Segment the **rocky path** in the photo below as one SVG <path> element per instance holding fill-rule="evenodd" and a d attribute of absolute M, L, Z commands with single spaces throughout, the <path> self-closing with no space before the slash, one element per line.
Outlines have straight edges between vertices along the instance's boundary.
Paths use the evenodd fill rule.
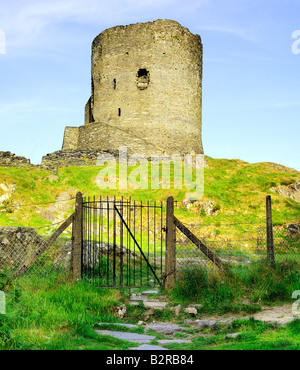
<path fill-rule="evenodd" d="M 196 304 L 184 309 L 185 312 L 190 315 L 191 319 L 185 319 L 182 325 L 175 323 L 151 321 L 151 316 L 158 310 L 163 310 L 171 304 L 165 296 L 159 296 L 157 290 L 150 290 L 140 293 L 131 294 L 129 305 L 139 305 L 141 301 L 148 310 L 144 314 L 143 318 L 136 325 L 132 324 L 121 323 L 109 324 L 109 325 L 114 326 L 116 330 L 101 330 L 101 325 L 108 325 L 107 323 L 99 323 L 100 329 L 94 331 L 101 335 L 109 335 L 119 339 L 139 344 L 140 346 L 129 348 L 133 350 L 167 350 L 164 345 L 172 343 L 191 343 L 192 337 L 196 335 L 207 336 L 207 334 L 200 333 L 202 329 L 219 325 L 228 326 L 235 320 L 253 318 L 264 322 L 275 323 L 279 325 L 283 325 L 288 323 L 295 319 L 292 313 L 292 309 L 291 304 L 286 304 L 282 306 L 268 307 L 263 307 L 262 311 L 258 313 L 250 315 L 245 315 L 229 314 L 221 316 L 204 316 L 197 320 L 197 309 L 202 305 Z M 177 333 L 183 333 L 188 329 L 198 329 L 199 333 L 192 335 L 185 335 L 185 339 L 179 339 L 173 336 Z M 126 305 L 119 306 L 118 314 L 121 320 L 126 314 Z M 182 309 L 180 305 L 174 307 L 169 307 L 174 313 L 175 317 L 179 315 Z M 143 334 L 127 331 L 121 331 L 122 327 L 127 329 L 135 329 L 142 328 Z M 168 338 L 156 340 L 156 336 L 152 332 L 165 335 Z M 234 338 L 240 333 L 232 333 L 225 336 L 227 338 Z M 147 334 L 150 329 L 152 335 Z M 152 343 L 157 340 L 158 345 Z"/>

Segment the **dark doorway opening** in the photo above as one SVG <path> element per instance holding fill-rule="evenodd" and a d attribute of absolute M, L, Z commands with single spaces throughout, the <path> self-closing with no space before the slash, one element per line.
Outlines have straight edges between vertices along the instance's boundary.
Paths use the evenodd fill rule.
<path fill-rule="evenodd" d="M 148 87 L 150 79 L 150 75 L 148 70 L 145 68 L 140 68 L 137 72 L 137 86 L 140 90 L 144 90 Z"/>

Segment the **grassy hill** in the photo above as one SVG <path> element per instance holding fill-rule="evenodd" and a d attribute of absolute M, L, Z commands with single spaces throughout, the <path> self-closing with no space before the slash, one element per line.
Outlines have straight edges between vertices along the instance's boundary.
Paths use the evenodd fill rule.
<path fill-rule="evenodd" d="M 101 167 L 73 167 L 59 168 L 56 175 L 39 167 L 19 168 L 8 168 L 0 167 L 0 184 L 14 184 L 16 188 L 9 199 L 0 205 L 0 226 L 18 226 L 45 227 L 57 222 L 62 221 L 73 211 L 75 193 L 80 190 L 84 195 L 98 198 L 102 196 L 120 196 L 129 197 L 138 201 L 165 201 L 171 194 L 178 202 L 177 212 L 180 216 L 181 220 L 188 223 L 214 224 L 256 222 L 265 222 L 265 198 L 267 194 L 272 194 L 273 218 L 275 224 L 285 224 L 289 222 L 296 222 L 300 220 L 300 203 L 271 191 L 270 189 L 282 185 L 286 186 L 300 179 L 300 173 L 295 170 L 271 163 L 258 163 L 252 164 L 239 160 L 215 159 L 205 157 L 208 165 L 205 169 L 205 187 L 202 201 L 209 200 L 213 205 L 213 210 L 210 216 L 199 206 L 199 202 L 187 208 L 182 204 L 188 189 L 176 190 L 177 189 L 138 190 L 130 189 L 122 191 L 112 189 L 100 190 L 95 182 Z M 5 192 L 0 188 L 0 197 Z M 54 208 L 52 202 L 58 201 Z"/>
<path fill-rule="evenodd" d="M 170 194 L 178 201 L 175 213 L 181 221 L 190 225 L 201 225 L 196 231 L 202 236 L 210 232 L 210 240 L 215 237 L 221 240 L 236 238 L 237 242 L 229 246 L 228 257 L 231 248 L 235 248 L 259 225 L 265 225 L 265 198 L 267 194 L 272 194 L 273 220 L 277 226 L 300 221 L 300 203 L 269 190 L 278 186 L 287 186 L 300 179 L 300 173 L 292 169 L 270 163 L 249 164 L 240 160 L 214 159 L 207 157 L 205 171 L 205 189 L 203 199 L 194 203 L 185 203 L 187 189 L 127 190 L 122 192 L 114 190 L 99 190 L 96 180 L 100 167 L 77 167 L 59 168 L 56 174 L 34 166 L 26 168 L 0 168 L 0 200 L 9 184 L 11 189 L 15 189 L 8 200 L 0 204 L 0 226 L 30 226 L 36 228 L 39 235 L 48 234 L 57 228 L 56 222 L 63 221 L 74 209 L 74 198 L 78 190 L 90 197 L 110 196 L 124 196 L 139 201 L 165 201 Z M 69 283 L 54 271 L 41 280 L 42 270 L 37 269 L 38 275 L 22 276 L 14 285 L 6 287 L 7 299 L 7 314 L 2 316 L 0 322 L 0 349 L 127 349 L 132 345 L 114 338 L 96 335 L 93 329 L 100 322 L 111 322 L 120 321 L 115 316 L 116 307 L 127 302 L 127 297 L 116 290 L 99 288 L 82 280 L 75 284 Z M 291 305 L 294 301 L 291 296 L 299 287 L 299 265 L 296 260 L 299 246 L 298 242 L 290 261 L 281 262 L 276 254 L 276 269 L 263 262 L 235 269 L 232 278 L 207 270 L 199 265 L 191 269 L 185 269 L 172 292 L 168 296 L 174 306 L 180 303 L 185 307 L 191 302 L 201 303 L 203 307 L 199 311 L 199 315 L 232 312 L 244 312 L 253 313 L 261 309 L 260 305 L 287 302 Z M 281 328 L 269 326 L 254 320 L 235 323 L 232 327 L 204 332 L 213 335 L 205 339 L 196 333 L 191 343 L 183 349 L 293 349 L 299 347 L 299 320 Z M 136 323 L 147 308 L 130 306 L 125 320 L 130 323 Z M 166 313 L 157 312 L 155 317 L 157 321 L 174 319 L 174 312 L 167 309 Z M 224 339 L 225 334 L 239 331 L 243 334 L 236 341 Z M 208 212 L 200 205 L 209 201 L 213 208 Z M 189 317 L 183 312 L 180 320 Z M 178 349 L 174 343 L 172 349 Z M 249 237 L 257 237 L 255 233 Z"/>

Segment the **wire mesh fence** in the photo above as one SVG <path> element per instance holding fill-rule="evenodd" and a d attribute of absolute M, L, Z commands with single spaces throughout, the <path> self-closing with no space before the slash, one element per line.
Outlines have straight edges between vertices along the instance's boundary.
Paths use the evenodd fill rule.
<path fill-rule="evenodd" d="M 200 245 L 191 242 L 189 238 L 191 234 L 196 235 L 203 244 L 219 259 L 232 270 L 249 268 L 254 263 L 260 261 L 268 262 L 266 225 L 263 223 L 246 223 L 224 224 L 217 224 L 205 225 L 201 224 L 185 225 L 190 231 L 190 235 L 184 235 L 181 231 L 177 229 L 176 234 L 176 274 L 180 277 L 180 271 L 189 266 L 200 266 L 208 271 L 218 271 L 218 267 L 214 260 L 200 250 Z M 300 266 L 300 234 L 292 232 L 284 226 L 276 226 L 273 229 L 274 251 L 275 262 L 283 263 L 290 261 L 295 263 L 296 268 Z"/>
<path fill-rule="evenodd" d="M 96 256 L 101 263 L 106 259 L 106 265 L 109 269 L 105 270 L 105 276 L 108 276 L 108 271 L 113 272 L 104 285 L 112 285 L 108 281 L 117 277 L 117 267 L 124 272 L 124 268 L 135 271 L 135 259 L 130 257 L 137 254 L 138 244 L 155 270 L 159 269 L 160 277 L 165 273 L 164 235 L 165 227 L 164 216 L 165 209 L 161 202 L 150 206 L 149 202 L 144 204 L 131 203 L 117 204 L 115 199 L 101 199 L 97 201 L 87 201 L 86 206 L 93 202 L 87 218 L 83 214 L 83 244 L 84 250 L 82 254 L 83 270 L 87 267 L 86 261 Z M 187 230 L 185 234 L 176 227 L 176 275 L 180 277 L 180 271 L 186 266 L 200 266 L 208 271 L 218 271 L 221 265 L 227 266 L 232 270 L 239 270 L 248 268 L 257 261 L 269 261 L 266 221 L 250 222 L 245 221 L 239 223 L 183 224 Z M 71 221 L 60 230 L 51 243 L 49 237 L 68 221 L 65 221 L 36 229 L 28 227 L 0 227 L 0 277 L 5 276 L 12 279 L 21 271 L 25 275 L 35 275 L 39 277 L 46 277 L 51 273 L 69 273 L 72 263 L 71 259 L 73 246 Z M 292 227 L 285 225 L 278 225 L 274 219 L 273 234 L 273 239 L 275 262 L 281 263 L 290 262 L 295 263 L 295 269 L 299 269 L 300 263 L 300 234 L 298 226 Z M 145 271 L 147 283 L 154 281 L 146 265 L 146 269 L 140 262 L 141 267 L 137 272 Z M 111 256 L 109 252 L 117 250 L 117 246 L 121 246 L 120 256 L 115 253 Z M 131 251 L 123 256 L 124 251 Z"/>
<path fill-rule="evenodd" d="M 29 212 L 35 210 L 39 215 L 42 211 L 45 213 L 60 213 L 62 220 L 45 226 L 37 227 L 32 227 L 10 226 L 0 227 L 0 281 L 12 280 L 22 276 L 35 276 L 39 279 L 49 277 L 51 273 L 68 275 L 70 270 L 71 264 L 72 238 L 72 224 L 73 218 L 69 217 L 67 223 L 63 219 L 65 212 L 74 209 L 74 198 L 67 193 L 63 192 L 57 196 L 55 201 L 30 203 L 31 204 L 19 203 L 1 204 L 0 211 L 6 213 L 13 213 L 12 209 L 17 208 L 17 210 L 25 209 Z M 8 222 L 13 223 L 12 219 Z"/>
<path fill-rule="evenodd" d="M 59 226 L 57 224 L 52 227 L 47 226 L 42 228 L 36 229 L 28 227 L 4 227 L 0 228 L 0 275 L 4 279 L 12 279 L 19 276 L 31 276 L 35 275 L 39 278 L 46 278 L 50 273 L 63 274 L 69 274 L 71 263 L 71 253 L 72 249 L 71 226 L 58 236 L 56 240 L 48 246 L 47 243 L 49 237 L 53 231 L 53 228 Z M 47 248 L 38 256 L 40 248 L 47 245 Z M 18 273 L 22 270 L 22 274 Z"/>

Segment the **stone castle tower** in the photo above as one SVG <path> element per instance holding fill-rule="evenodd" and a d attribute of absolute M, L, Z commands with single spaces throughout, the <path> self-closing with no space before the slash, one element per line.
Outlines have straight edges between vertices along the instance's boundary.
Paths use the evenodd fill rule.
<path fill-rule="evenodd" d="M 78 127 L 66 127 L 62 149 L 118 150 L 120 146 L 127 146 L 128 153 L 141 153 L 147 155 L 165 153 L 169 155 L 176 153 L 203 153 L 201 134 L 202 88 L 202 45 L 200 36 L 192 34 L 188 29 L 171 20 L 158 20 L 151 22 L 113 27 L 102 32 L 93 40 L 92 47 L 91 96 L 85 107 L 85 125 Z"/>

